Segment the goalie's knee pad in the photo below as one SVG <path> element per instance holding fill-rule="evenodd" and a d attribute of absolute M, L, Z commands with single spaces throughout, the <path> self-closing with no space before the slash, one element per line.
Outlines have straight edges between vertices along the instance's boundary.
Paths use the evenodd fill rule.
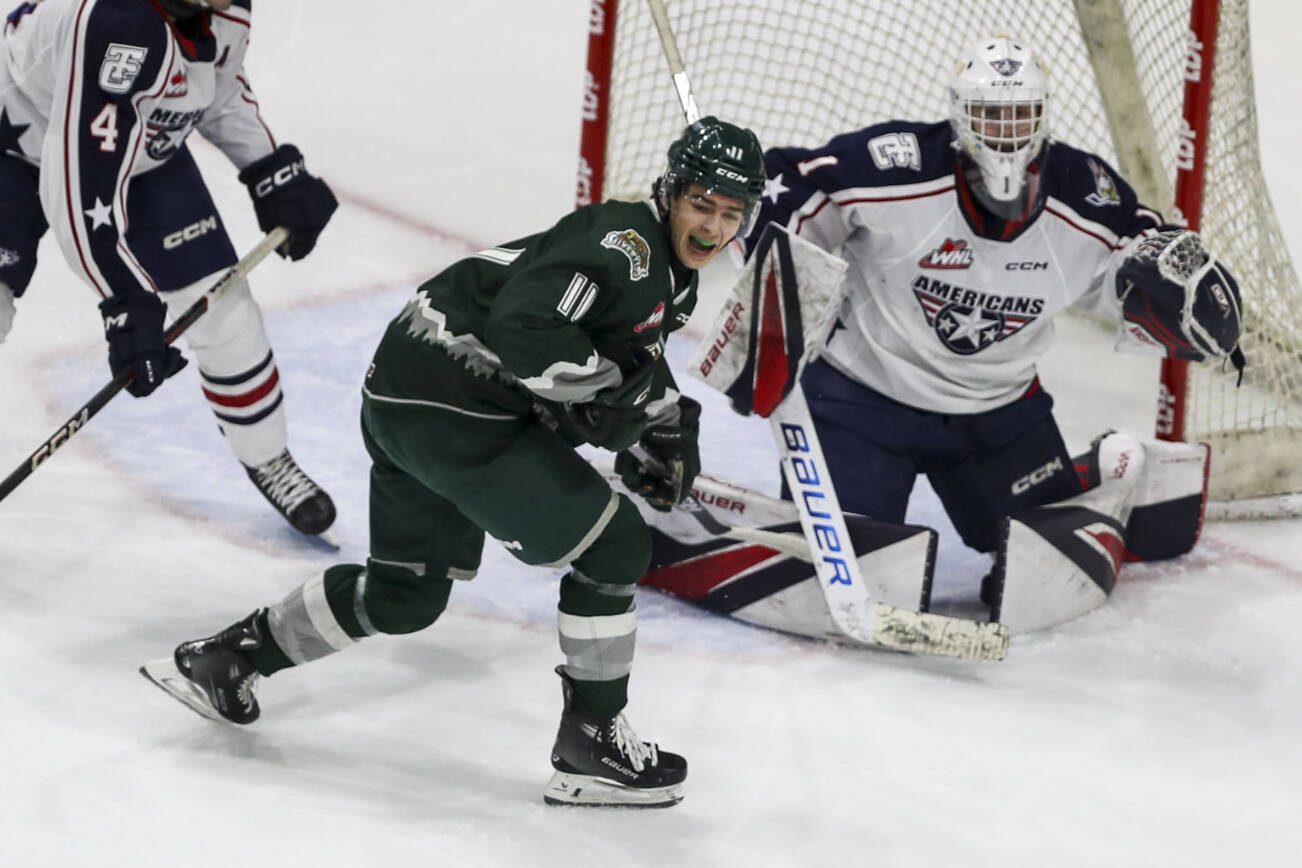
<path fill-rule="evenodd" d="M 1087 487 L 1097 486 L 1107 479 L 1127 478 L 1133 483 L 1129 515 L 1125 522 L 1127 560 L 1147 561 L 1173 558 L 1191 551 L 1200 533 L 1205 510 L 1211 448 L 1207 444 L 1161 441 L 1109 431 L 1094 440 L 1089 451 L 1073 460 Z M 1138 474 L 1130 472 L 1129 462 L 1142 451 L 1142 469 Z"/>
<path fill-rule="evenodd" d="M 1201 528 L 1208 451 L 1204 444 L 1167 443 L 1111 432 L 1095 440 L 1089 454 L 1076 462 L 1083 465 L 1094 487 L 1080 495 L 1019 513 L 1007 519 L 996 561 L 992 617 L 1006 624 L 1014 632 L 1030 632 L 1075 618 L 1102 604 L 1113 589 L 1123 561 L 1175 556 L 1191 550 Z"/>

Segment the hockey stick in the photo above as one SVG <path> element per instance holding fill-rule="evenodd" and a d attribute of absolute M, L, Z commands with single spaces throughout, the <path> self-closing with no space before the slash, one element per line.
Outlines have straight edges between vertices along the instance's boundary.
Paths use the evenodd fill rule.
<path fill-rule="evenodd" d="M 693 517 L 705 532 L 712 536 L 726 538 L 760 545 L 809 563 L 813 562 L 809 544 L 803 536 L 760 528 L 751 528 L 729 525 L 713 516 L 693 491 L 689 491 L 675 507 Z M 640 445 L 634 445 L 630 450 L 646 466 L 665 473 L 666 468 Z M 617 478 L 612 471 L 607 475 Z"/>
<path fill-rule="evenodd" d="M 700 119 L 700 113 L 693 94 L 690 81 L 673 32 L 669 23 L 667 11 L 663 0 L 647 0 L 670 71 L 677 95 L 686 121 L 689 125 L 694 123 Z"/>
<path fill-rule="evenodd" d="M 0 502 L 9 495 L 58 449 L 65 444 L 116 396 L 133 379 L 130 370 L 122 370 L 83 405 L 21 464 L 0 483 Z M 170 345 L 209 309 L 211 299 L 234 283 L 242 279 L 271 252 L 288 239 L 289 233 L 285 228 L 276 228 L 266 235 L 246 256 L 233 266 L 209 289 L 177 318 L 164 333 L 165 342 Z"/>

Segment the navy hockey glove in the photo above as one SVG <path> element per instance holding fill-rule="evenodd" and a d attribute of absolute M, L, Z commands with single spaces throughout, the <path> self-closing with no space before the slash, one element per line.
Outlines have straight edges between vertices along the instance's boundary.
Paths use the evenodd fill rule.
<path fill-rule="evenodd" d="M 639 455 L 631 451 L 621 451 L 615 458 L 615 471 L 629 490 L 643 497 L 653 509 L 666 512 L 691 492 L 692 484 L 701 470 L 698 443 L 701 406 L 696 400 L 681 395 L 678 404 L 680 418 L 677 424 L 659 424 L 648 426 L 639 439 L 644 455 Z"/>
<path fill-rule="evenodd" d="M 187 362 L 178 349 L 166 344 L 163 329 L 166 305 L 157 295 L 140 289 L 126 293 L 112 295 L 102 301 L 99 306 L 104 323 L 110 367 L 115 378 L 123 371 L 129 371 L 131 375 L 126 387 L 133 396 L 142 397 L 151 393 L 167 378 L 181 370 Z"/>
<path fill-rule="evenodd" d="M 1197 233 L 1185 230 L 1158 232 L 1138 243 L 1117 271 L 1117 295 L 1122 304 L 1126 330 L 1131 339 L 1143 344 L 1160 347 L 1166 356 L 1194 361 L 1228 356 L 1241 369 L 1242 356 L 1237 349 L 1242 326 L 1240 296 L 1237 283 L 1226 268 L 1210 256 Z"/>
<path fill-rule="evenodd" d="M 290 231 L 290 238 L 277 250 L 280 255 L 297 261 L 312 251 L 319 236 L 339 204 L 326 182 L 306 172 L 302 155 L 294 145 L 284 143 L 271 154 L 246 166 L 239 174 L 239 180 L 246 185 L 252 198 L 259 225 L 263 232 L 269 232 L 279 226 Z"/>

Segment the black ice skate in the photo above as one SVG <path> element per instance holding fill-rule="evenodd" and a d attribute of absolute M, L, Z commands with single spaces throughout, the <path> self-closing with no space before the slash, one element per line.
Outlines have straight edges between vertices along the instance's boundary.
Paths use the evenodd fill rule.
<path fill-rule="evenodd" d="M 257 622 L 258 611 L 211 637 L 185 642 L 177 647 L 172 657 L 150 662 L 139 668 L 141 674 L 172 696 L 206 718 L 238 724 L 250 724 L 258 718 L 260 710 L 253 691 L 258 674 L 245 652 L 260 648 L 262 639 Z"/>
<path fill-rule="evenodd" d="M 246 471 L 256 487 L 293 527 L 305 534 L 318 535 L 327 530 L 335 520 L 336 512 L 334 504 L 328 494 L 303 472 L 286 449 L 273 459 L 256 467 L 246 467 Z"/>
<path fill-rule="evenodd" d="M 680 755 L 659 750 L 657 745 L 639 740 L 621 713 L 610 718 L 593 716 L 576 706 L 572 682 L 561 667 L 557 667 L 563 682 L 564 708 L 552 755 L 555 771 L 543 797 L 547 804 L 583 806 L 665 807 L 678 803 L 683 797 L 682 786 L 687 770 L 686 760 Z"/>

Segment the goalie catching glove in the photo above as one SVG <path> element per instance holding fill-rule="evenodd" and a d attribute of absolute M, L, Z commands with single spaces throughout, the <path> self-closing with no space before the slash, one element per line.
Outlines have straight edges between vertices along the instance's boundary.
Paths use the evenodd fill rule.
<path fill-rule="evenodd" d="M 674 424 L 655 424 L 647 427 L 639 439 L 642 455 L 629 450 L 619 452 L 615 460 L 615 471 L 628 489 L 644 498 L 651 507 L 662 512 L 668 512 L 691 491 L 693 482 L 700 471 L 700 462 L 698 442 L 701 407 L 697 400 L 681 395 L 678 401 L 678 422 Z"/>
<path fill-rule="evenodd" d="M 1161 349 L 1165 356 L 1193 361 L 1229 357 L 1237 369 L 1242 370 L 1244 362 L 1238 343 L 1242 327 L 1239 287 L 1226 268 L 1209 255 L 1196 231 L 1176 230 L 1159 232 L 1139 242 L 1117 271 L 1117 296 L 1121 302 L 1126 334 L 1130 341 Z"/>

